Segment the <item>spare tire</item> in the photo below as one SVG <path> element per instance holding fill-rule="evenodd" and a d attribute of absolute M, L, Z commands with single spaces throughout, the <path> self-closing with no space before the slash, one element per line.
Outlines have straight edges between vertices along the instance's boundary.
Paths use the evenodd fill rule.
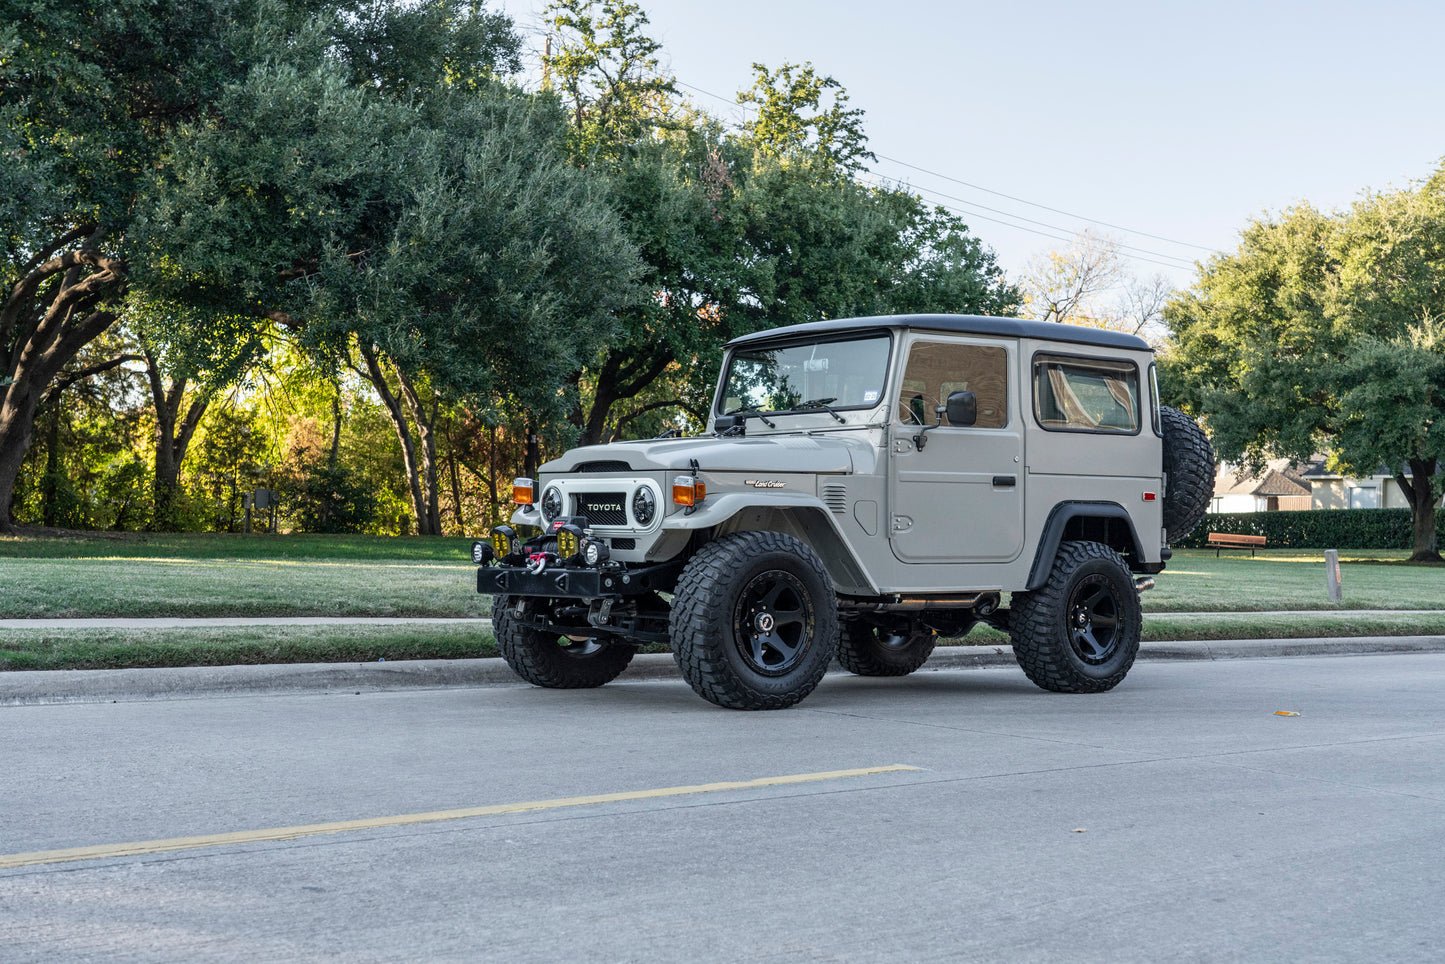
<path fill-rule="evenodd" d="M 1166 477 L 1163 520 L 1168 542 L 1174 543 L 1188 535 L 1197 525 L 1208 509 L 1213 496 L 1216 468 L 1215 453 L 1205 433 L 1193 419 L 1179 410 L 1161 405 L 1159 409 L 1163 440 L 1163 470 Z"/>

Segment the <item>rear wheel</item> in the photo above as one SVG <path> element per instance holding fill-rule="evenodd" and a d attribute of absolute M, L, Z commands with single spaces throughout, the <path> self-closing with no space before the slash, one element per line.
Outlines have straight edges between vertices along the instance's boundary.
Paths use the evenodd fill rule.
<path fill-rule="evenodd" d="M 1123 558 L 1111 548 L 1095 542 L 1066 542 L 1061 546 L 1045 585 L 1036 591 L 1013 594 L 1010 610 L 1010 634 L 1016 660 L 1029 678 L 1040 687 L 1056 692 L 1079 693 L 1103 692 L 1116 686 L 1127 674 L 1138 652 L 1142 616 L 1137 590 Z"/>
<path fill-rule="evenodd" d="M 888 677 L 908 675 L 921 667 L 931 654 L 936 645 L 936 635 L 931 631 L 914 628 L 906 623 L 883 625 L 871 623 L 862 618 L 843 620 L 840 629 L 837 659 L 844 668 L 856 675 L 874 677 Z"/>
<path fill-rule="evenodd" d="M 601 637 L 582 635 L 565 635 L 528 626 L 520 622 L 510 607 L 507 597 L 499 597 L 494 607 L 493 628 L 500 654 L 519 677 L 535 685 L 548 688 L 591 688 L 603 685 L 616 678 L 629 664 L 635 652 L 633 646 Z"/>
<path fill-rule="evenodd" d="M 820 681 L 835 651 L 838 631 L 835 599 L 827 572 L 813 551 L 802 541 L 780 533 L 759 531 L 730 534 L 707 544 L 690 559 L 679 578 L 674 596 L 670 627 L 674 655 L 685 679 L 700 696 L 718 705 L 736 709 L 777 709 L 791 706 L 806 697 Z"/>

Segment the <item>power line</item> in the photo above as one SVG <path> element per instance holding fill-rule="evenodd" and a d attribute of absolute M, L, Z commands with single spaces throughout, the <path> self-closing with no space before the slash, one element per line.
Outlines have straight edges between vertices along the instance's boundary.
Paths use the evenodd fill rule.
<path fill-rule="evenodd" d="M 874 154 L 877 158 L 977 190 L 1079 220 L 1136 235 L 1209 252 L 1215 249 L 1127 228 L 1107 222 L 1078 215 L 979 186 L 880 154 Z M 1120 243 L 1120 247 L 1149 256 L 1144 257 L 1137 254 L 1125 255 L 1133 259 L 1175 269 L 1192 266 L 1192 260 L 1161 252 Z M 929 190 L 927 193 L 1041 227 L 1071 235 L 1076 233 L 1067 227 L 1033 219 L 938 192 Z M 984 220 L 1060 241 L 1070 241 L 1073 237 L 1061 237 L 1038 230 L 972 212 L 957 212 L 966 213 Z M 749 111 L 753 109 L 732 99 L 673 78 L 677 85 Z M 1177 263 L 1166 263 L 1153 258 L 1169 259 Z M 911 188 L 924 192 L 918 185 L 909 184 Z M 881 177 L 878 171 L 869 172 Z"/>
<path fill-rule="evenodd" d="M 908 183 L 907 188 L 954 203 L 934 202 L 955 213 L 1061 242 L 1071 242 L 1077 233 L 1072 228 L 1039 220 Z M 1109 222 L 1080 215 L 978 185 L 885 155 L 874 153 L 875 158 L 975 190 L 1077 220 L 1134 235 L 1206 252 L 1214 252 L 1213 248 L 1132 229 Z M 1192 268 L 1194 260 L 1121 242 L 1115 242 L 1125 258 L 1175 270 Z M 671 79 L 676 85 L 753 113 L 757 110 L 730 98 L 682 81 L 674 75 Z M 526 31 L 534 37 L 541 37 L 546 32 L 539 23 Z M 883 175 L 874 169 L 864 169 L 877 178 L 883 179 Z M 953 204 L 963 205 L 970 210 L 959 211 Z M 1000 217 L 991 217 L 979 211 L 987 211 Z"/>
<path fill-rule="evenodd" d="M 878 154 L 877 158 L 986 193 L 1001 197 L 1068 217 L 1135 235 L 1213 253 L 1215 249 L 1202 245 L 1181 241 L 1120 226 L 1108 222 L 1079 215 L 1000 192 L 933 171 L 884 155 Z"/>
<path fill-rule="evenodd" d="M 959 198 L 932 189 L 922 188 L 909 183 L 908 188 L 971 208 L 975 208 L 1056 231 L 1067 230 L 1058 226 Z M 1176 268 L 1188 268 L 1194 266 L 1192 260 L 1115 241 L 1115 246 L 1124 250 L 1136 252 L 1147 257 L 1137 257 L 1137 260 L 1145 261 L 1167 267 Z M 1019 229 L 1063 241 L 1072 241 L 1071 237 L 1059 237 L 993 218 L 971 211 L 959 212 Z M 1152 258 L 1163 258 L 1178 263 L 1170 264 L 1161 261 L 1149 260 Z M 877 171 L 869 171 L 877 176 L 881 177 Z"/>

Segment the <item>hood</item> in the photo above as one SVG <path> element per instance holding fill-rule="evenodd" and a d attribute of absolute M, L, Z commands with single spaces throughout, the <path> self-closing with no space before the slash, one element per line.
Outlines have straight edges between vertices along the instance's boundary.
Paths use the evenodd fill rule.
<path fill-rule="evenodd" d="M 843 474 L 853 471 L 853 460 L 849 450 L 862 440 L 844 437 L 839 433 L 820 436 L 790 434 L 735 438 L 700 437 L 611 443 L 574 449 L 542 466 L 541 471 L 547 474 L 564 474 L 579 471 L 610 472 L 673 470 L 687 471 L 694 459 L 703 471 L 793 472 Z"/>

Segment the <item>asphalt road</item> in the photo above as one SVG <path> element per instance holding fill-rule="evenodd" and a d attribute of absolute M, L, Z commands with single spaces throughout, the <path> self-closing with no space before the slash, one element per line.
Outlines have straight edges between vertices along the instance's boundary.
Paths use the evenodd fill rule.
<path fill-rule="evenodd" d="M 586 692 L 543 691 L 523 685 L 0 707 L 0 961 L 248 960 L 748 961 L 757 960 L 1259 960 L 1438 961 L 1445 934 L 1445 653 L 1320 657 L 1139 663 L 1114 693 L 1059 697 L 1035 689 L 1015 667 L 953 670 L 884 681 L 830 675 L 803 705 L 780 713 L 737 713 L 711 707 L 676 679 L 633 680 Z M 69 848 L 152 841 L 127 856 Z"/>

